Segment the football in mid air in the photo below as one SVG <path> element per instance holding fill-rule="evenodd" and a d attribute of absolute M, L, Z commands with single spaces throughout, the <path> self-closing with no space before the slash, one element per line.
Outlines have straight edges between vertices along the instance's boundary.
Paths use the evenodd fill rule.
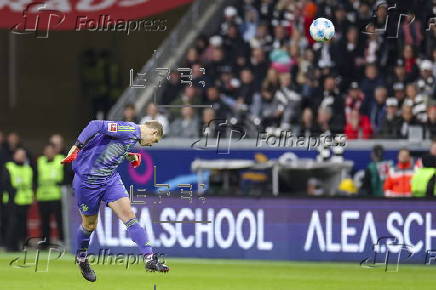
<path fill-rule="evenodd" d="M 335 28 L 333 24 L 329 19 L 323 18 L 318 18 L 314 20 L 310 26 L 310 33 L 312 38 L 317 42 L 324 42 L 329 40 L 334 36 L 335 32 Z"/>

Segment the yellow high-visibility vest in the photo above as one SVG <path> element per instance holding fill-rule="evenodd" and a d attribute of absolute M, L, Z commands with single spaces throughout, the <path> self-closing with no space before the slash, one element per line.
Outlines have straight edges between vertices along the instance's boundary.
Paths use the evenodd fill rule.
<path fill-rule="evenodd" d="M 64 158 L 60 155 L 55 156 L 53 161 L 49 162 L 46 156 L 42 156 L 38 158 L 37 163 L 38 177 L 37 200 L 40 201 L 52 201 L 61 199 L 61 187 L 57 184 L 62 181 L 64 177 L 63 166 L 60 162 Z"/>
<path fill-rule="evenodd" d="M 17 190 L 14 199 L 14 203 L 18 205 L 30 205 L 32 202 L 33 191 L 32 188 L 32 181 L 33 175 L 32 168 L 28 165 L 18 165 L 13 162 L 6 162 L 5 166 L 9 172 L 12 187 Z"/>

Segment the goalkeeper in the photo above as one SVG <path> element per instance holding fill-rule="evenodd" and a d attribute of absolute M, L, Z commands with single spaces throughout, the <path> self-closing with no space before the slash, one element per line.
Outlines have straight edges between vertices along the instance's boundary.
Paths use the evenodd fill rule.
<path fill-rule="evenodd" d="M 156 121 L 149 121 L 142 125 L 137 125 L 130 122 L 121 122 L 94 120 L 89 123 L 87 127 L 83 129 L 76 142 L 62 163 L 73 162 L 73 168 L 75 175 L 73 182 L 73 187 L 82 219 L 82 223 L 77 232 L 77 250 L 76 260 L 85 279 L 92 282 L 96 280 L 95 272 L 91 269 L 87 257 L 87 253 L 91 234 L 96 228 L 100 203 L 102 201 L 113 210 L 126 226 L 128 235 L 137 245 L 144 258 L 145 268 L 149 271 L 169 272 L 169 267 L 159 259 L 160 255 L 153 252 L 145 232 L 138 222 L 132 209 L 128 194 L 116 169 L 125 158 L 136 168 L 141 164 L 141 155 L 137 153 L 130 153 L 129 149 L 138 142 L 143 146 L 150 146 L 160 140 L 163 134 L 162 125 Z"/>

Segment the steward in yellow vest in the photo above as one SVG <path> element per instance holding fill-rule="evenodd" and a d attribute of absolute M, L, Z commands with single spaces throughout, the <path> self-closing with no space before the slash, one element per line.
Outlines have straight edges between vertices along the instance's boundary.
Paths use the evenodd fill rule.
<path fill-rule="evenodd" d="M 411 181 L 412 190 L 413 196 L 418 197 L 432 197 L 436 196 L 436 157 L 431 155 L 425 155 L 422 159 L 423 168 L 418 169 L 414 175 Z"/>
<path fill-rule="evenodd" d="M 3 201 L 9 204 L 8 214 L 10 218 L 7 226 L 6 235 L 6 246 L 9 251 L 15 251 L 20 249 L 19 245 L 23 243 L 27 236 L 27 214 L 29 206 L 31 205 L 33 201 L 34 175 L 32 167 L 27 162 L 26 150 L 19 148 L 13 153 L 13 161 L 6 162 L 4 166 L 5 167 L 3 179 L 4 183 L 4 190 Z"/>
<path fill-rule="evenodd" d="M 64 238 L 63 231 L 62 208 L 61 198 L 62 196 L 62 186 L 64 179 L 64 167 L 61 163 L 65 156 L 58 154 L 57 156 L 53 144 L 45 145 L 44 154 L 37 159 L 37 197 L 38 205 L 41 221 L 41 231 L 46 241 L 45 246 L 50 245 L 50 219 L 52 214 L 55 218 L 59 235 L 58 237 L 61 242 Z"/>

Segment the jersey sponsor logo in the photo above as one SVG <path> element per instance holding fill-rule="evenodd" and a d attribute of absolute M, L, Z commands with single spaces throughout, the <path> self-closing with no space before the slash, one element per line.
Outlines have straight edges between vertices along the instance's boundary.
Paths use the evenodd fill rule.
<path fill-rule="evenodd" d="M 117 123 L 108 123 L 108 131 L 111 132 L 116 132 L 118 131 L 118 127 Z"/>

